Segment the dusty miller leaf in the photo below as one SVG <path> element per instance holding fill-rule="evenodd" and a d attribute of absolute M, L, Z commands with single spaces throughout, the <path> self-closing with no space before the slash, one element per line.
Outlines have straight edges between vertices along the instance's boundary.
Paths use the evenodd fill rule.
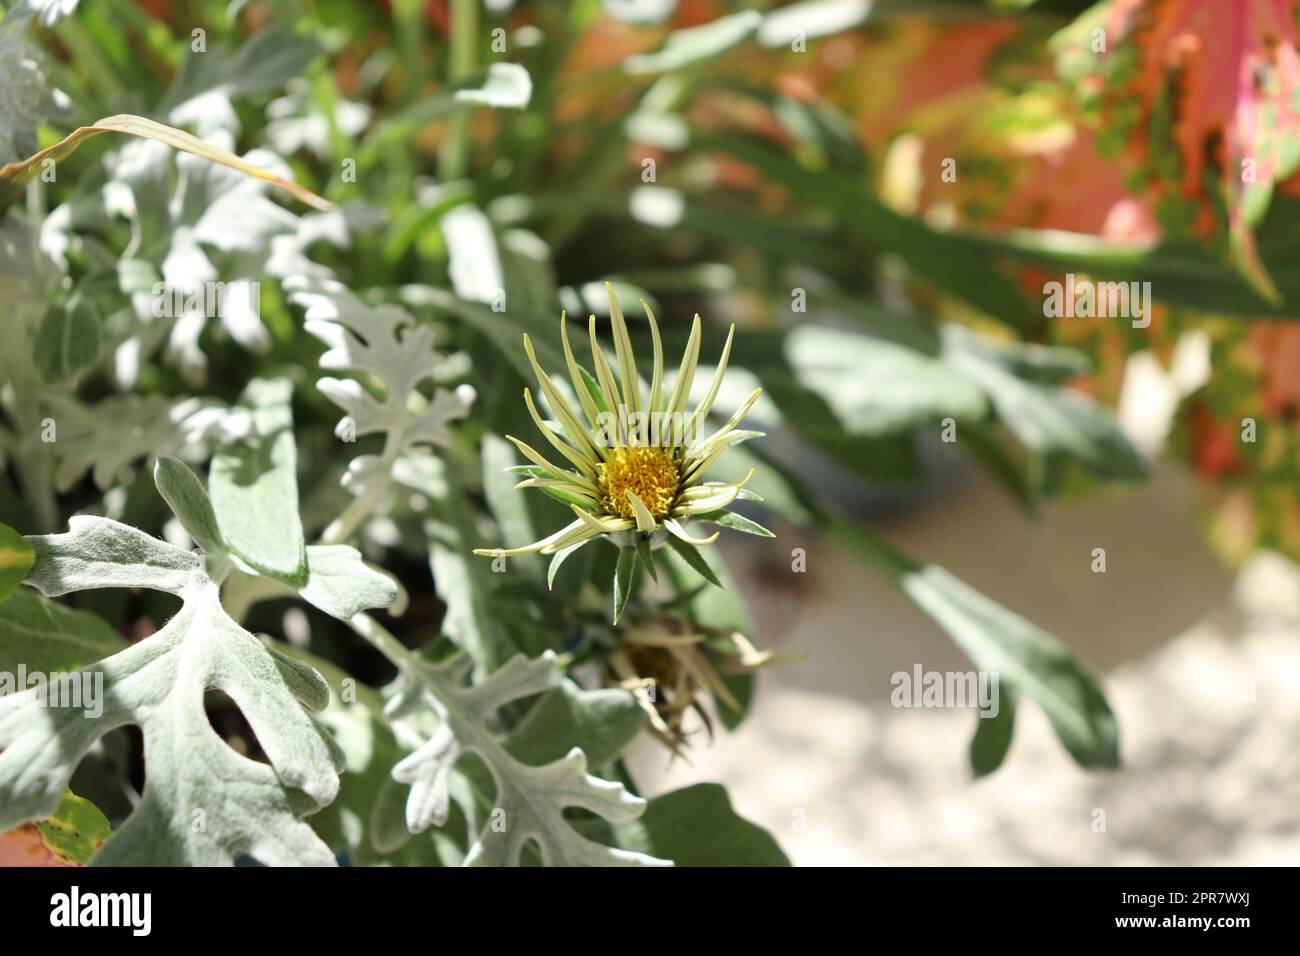
<path fill-rule="evenodd" d="M 373 375 L 384 387 L 383 397 L 376 397 L 354 379 L 322 378 L 317 387 L 349 415 L 340 425 L 340 432 L 351 420 L 355 437 L 375 433 L 384 433 L 394 457 L 422 445 L 446 445 L 449 440 L 446 424 L 467 414 L 473 391 L 459 388 L 454 394 L 439 388 L 418 414 L 409 410 L 419 385 L 430 378 L 444 358 L 433 348 L 433 329 L 417 322 L 403 310 L 392 305 L 366 306 L 338 281 L 318 277 L 296 276 L 285 281 L 291 300 L 306 309 L 305 329 L 330 347 L 319 362 L 324 369 Z"/>
<path fill-rule="evenodd" d="M 388 607 L 397 599 L 397 587 L 389 577 L 367 566 L 356 549 L 345 545 L 313 545 L 305 548 L 305 576 L 296 589 L 302 598 L 326 613 L 345 621 L 366 609 Z M 191 469 L 176 459 L 160 458 L 155 470 L 155 480 L 160 492 L 190 535 L 206 552 L 209 569 L 224 567 L 221 563 L 230 552 L 220 521 L 201 482 Z"/>
<path fill-rule="evenodd" d="M 328 700 L 329 689 L 314 670 L 275 654 L 224 613 L 215 580 L 208 576 L 200 557 L 108 519 L 80 515 L 71 519 L 68 533 L 30 538 L 38 558 L 28 582 L 49 597 L 89 588 L 142 587 L 180 596 L 182 608 L 160 631 L 119 653 L 77 672 L 92 686 L 102 680 L 101 714 L 44 706 L 34 689 L 0 698 L 0 831 L 53 814 L 77 764 L 101 735 L 129 723 L 142 727 L 145 744 L 146 782 L 140 803 L 94 859 L 96 865 L 229 865 L 243 852 L 271 865 L 332 865 L 333 855 L 300 818 L 334 798 L 341 766 L 336 748 L 314 725 L 303 707 L 320 710 Z M 204 708 L 204 693 L 214 688 L 231 697 L 249 721 L 271 767 L 238 755 L 212 729 Z M 0 639 L 12 638 L 0 620 Z"/>
<path fill-rule="evenodd" d="M 465 656 L 438 665 L 418 660 L 401 695 L 393 700 L 390 714 L 396 716 L 422 705 L 434 708 L 443 722 L 432 738 L 393 769 L 394 779 L 412 785 L 407 807 L 407 825 L 414 833 L 446 820 L 449 809 L 451 772 L 461 754 L 474 753 L 488 769 L 496 790 L 494 811 L 468 852 L 465 865 L 519 865 L 526 845 L 533 842 L 544 864 L 563 866 L 659 865 L 665 862 L 642 854 L 609 848 L 581 836 L 564 816 L 566 807 L 581 807 L 615 824 L 637 818 L 645 805 L 620 785 L 587 774 L 587 757 L 575 746 L 561 758 L 537 767 L 523 763 L 499 740 L 487 724 L 498 707 L 555 687 L 562 681 L 549 652 L 534 660 L 517 655 L 475 687 L 462 685 L 473 665 Z"/>
<path fill-rule="evenodd" d="M 307 581 L 307 561 L 304 536 L 298 506 L 297 459 L 290 402 L 292 387 L 288 381 L 254 380 L 246 390 L 241 402 L 252 410 L 250 434 L 221 448 L 213 458 L 210 481 L 211 504 L 227 548 L 259 572 L 299 587 Z"/>
<path fill-rule="evenodd" d="M 90 406 L 65 393 L 52 393 L 46 397 L 57 432 L 57 440 L 53 443 L 57 464 L 55 482 L 59 490 L 69 489 L 89 470 L 93 470 L 94 483 L 103 490 L 111 486 L 129 463 L 140 458 L 161 454 L 199 455 L 217 432 L 226 412 L 213 402 L 196 398 L 176 402 L 163 395 L 132 395 L 110 396 Z"/>

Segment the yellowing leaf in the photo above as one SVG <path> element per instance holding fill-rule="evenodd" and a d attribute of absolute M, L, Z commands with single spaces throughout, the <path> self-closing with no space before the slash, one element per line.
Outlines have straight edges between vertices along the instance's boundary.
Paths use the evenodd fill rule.
<path fill-rule="evenodd" d="M 24 183 L 41 168 L 46 159 L 61 160 L 90 138 L 105 132 L 115 132 L 157 141 L 173 148 L 230 168 L 283 189 L 302 202 L 322 211 L 330 211 L 334 208 L 331 203 L 297 183 L 250 163 L 187 132 L 136 115 L 120 114 L 101 119 L 92 125 L 78 128 L 59 142 L 26 159 L 0 167 L 0 186 L 15 187 Z"/>
<path fill-rule="evenodd" d="M 0 867 L 65 867 L 84 866 L 112 831 L 108 820 L 94 804 L 66 789 L 57 811 L 49 818 L 22 826 L 0 835 Z"/>

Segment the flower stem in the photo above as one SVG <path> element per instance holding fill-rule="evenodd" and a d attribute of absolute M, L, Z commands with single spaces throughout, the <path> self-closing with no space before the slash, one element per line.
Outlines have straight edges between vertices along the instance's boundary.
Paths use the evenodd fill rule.
<path fill-rule="evenodd" d="M 468 77 L 476 68 L 479 39 L 480 0 L 452 0 L 449 75 L 448 82 L 455 83 Z M 461 111 L 449 119 L 447 136 L 439 155 L 439 177 L 445 182 L 461 178 L 465 175 L 468 164 L 468 142 L 470 115 L 468 111 Z"/>

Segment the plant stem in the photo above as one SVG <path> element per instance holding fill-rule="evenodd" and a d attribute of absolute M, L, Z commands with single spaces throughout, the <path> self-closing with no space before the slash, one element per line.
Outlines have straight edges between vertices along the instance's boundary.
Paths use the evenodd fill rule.
<path fill-rule="evenodd" d="M 466 78 L 475 71 L 479 42 L 480 0 L 452 0 L 449 74 L 448 81 L 453 84 Z M 470 111 L 461 111 L 449 119 L 447 136 L 439 154 L 439 176 L 445 182 L 461 178 L 465 175 L 468 165 Z"/>
<path fill-rule="evenodd" d="M 410 653 L 390 632 L 367 614 L 361 613 L 353 617 L 348 623 L 353 630 L 361 636 L 403 673 L 407 673 L 412 665 Z"/>

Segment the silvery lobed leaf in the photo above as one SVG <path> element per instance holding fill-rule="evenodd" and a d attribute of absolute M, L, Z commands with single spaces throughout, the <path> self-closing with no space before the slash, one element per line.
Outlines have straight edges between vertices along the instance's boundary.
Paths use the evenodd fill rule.
<path fill-rule="evenodd" d="M 636 819 L 645 803 L 627 792 L 620 784 L 599 779 L 587 773 L 587 757 L 576 747 L 559 759 L 533 767 L 514 756 L 488 725 L 498 707 L 557 687 L 562 681 L 550 651 L 535 660 L 516 656 L 477 685 L 464 686 L 473 664 L 466 656 L 436 665 L 417 660 L 414 671 L 405 675 L 407 686 L 393 702 L 391 712 L 394 717 L 422 705 L 432 707 L 443 721 L 433 737 L 393 769 L 393 778 L 412 785 L 407 806 L 407 827 L 414 833 L 445 822 L 449 810 L 451 773 L 460 756 L 474 753 L 486 766 L 495 788 L 494 806 L 487 823 L 469 849 L 465 865 L 519 865 L 526 845 L 535 844 L 543 864 L 561 866 L 662 865 L 668 862 L 608 847 L 581 836 L 564 816 L 566 808 L 583 808 L 613 823 Z"/>
<path fill-rule="evenodd" d="M 416 322 L 406 311 L 391 305 L 367 306 L 336 280 L 314 276 L 294 276 L 284 282 L 292 301 L 306 309 L 306 330 L 329 346 L 319 363 L 328 370 L 370 373 L 383 385 L 383 397 L 377 397 L 356 379 L 322 378 L 317 387 L 348 414 L 337 430 L 342 435 L 351 430 L 351 438 L 377 433 L 386 435 L 384 459 L 371 461 L 365 472 L 390 468 L 400 455 L 426 445 L 446 445 L 449 439 L 446 425 L 467 415 L 474 391 L 465 385 L 452 392 L 437 387 L 428 401 L 416 389 L 434 375 L 443 358 L 433 347 L 434 333 L 430 327 Z M 367 474 L 352 470 L 353 479 L 365 480 Z"/>
<path fill-rule="evenodd" d="M 398 588 L 390 578 L 366 565 L 357 549 L 344 545 L 316 545 L 307 547 L 308 580 L 299 590 L 301 596 L 322 611 L 342 620 L 347 620 L 366 609 L 388 607 L 398 598 Z"/>
<path fill-rule="evenodd" d="M 365 564 L 358 550 L 346 545 L 314 545 L 305 548 L 305 572 L 294 586 L 302 598 L 326 613 L 345 621 L 367 609 L 390 607 L 398 597 L 398 587 L 391 578 Z M 193 541 L 203 549 L 210 575 L 218 576 L 213 568 L 229 568 L 229 556 L 237 554 L 230 543 L 230 533 L 243 533 L 242 525 L 222 525 L 222 519 L 198 476 L 187 466 L 175 459 L 162 457 L 155 468 L 155 481 L 159 491 Z M 257 569 L 242 561 L 238 565 L 249 574 L 258 574 Z M 258 592 L 256 597 L 271 596 L 274 592 Z"/>
<path fill-rule="evenodd" d="M 254 352 L 268 348 L 271 338 L 261 320 L 260 281 L 278 241 L 294 241 L 302 223 L 298 216 L 272 201 L 268 183 L 184 152 L 176 154 L 160 143 L 141 139 L 122 144 L 108 160 L 112 174 L 101 195 L 106 214 L 125 217 L 132 227 L 132 258 L 138 265 L 151 264 L 159 280 L 142 288 L 122 288 L 131 298 L 135 319 L 133 332 L 117 347 L 118 384 L 132 386 L 142 361 L 165 342 L 168 356 L 192 379 L 200 379 L 207 365 L 200 343 L 203 332 L 214 318 L 231 338 Z M 265 150 L 253 150 L 242 157 L 250 163 L 286 176 L 289 169 L 279 157 Z M 204 133 L 203 139 L 229 152 L 235 146 L 231 130 L 216 127 Z"/>
<path fill-rule="evenodd" d="M 247 386 L 240 404 L 250 410 L 250 428 L 245 435 L 220 447 L 212 460 L 209 495 L 227 548 L 260 573 L 299 587 L 306 582 L 307 568 L 305 541 L 298 505 L 297 456 L 290 402 L 292 387 L 288 381 L 255 379 Z"/>
<path fill-rule="evenodd" d="M 209 400 L 194 398 L 176 401 L 161 395 L 112 395 L 88 406 L 69 394 L 51 391 L 45 398 L 54 430 L 52 446 L 56 460 L 55 484 L 60 491 L 72 487 L 90 469 L 100 489 L 109 488 L 128 464 L 142 458 L 169 454 L 196 458 L 215 439 L 228 412 Z"/>
<path fill-rule="evenodd" d="M 72 517 L 68 533 L 30 538 L 38 560 L 27 582 L 49 597 L 89 588 L 142 587 L 180 596 L 183 606 L 159 632 L 100 662 L 72 673 L 87 690 L 82 709 L 48 706 L 33 689 L 0 698 L 0 831 L 52 814 L 80 760 L 104 733 L 127 724 L 141 727 L 145 744 L 146 784 L 139 804 L 93 859 L 97 865 L 229 865 L 242 853 L 272 865 L 332 865 L 334 857 L 301 818 L 335 797 L 341 764 L 336 745 L 314 725 L 304 708 L 319 710 L 328 702 L 329 689 L 314 670 L 275 653 L 228 616 L 201 557 L 106 518 Z M 204 694 L 215 688 L 232 698 L 251 725 L 271 766 L 242 757 L 213 731 L 204 708 Z M 13 640 L 5 620 L 0 619 L 0 640 Z"/>

